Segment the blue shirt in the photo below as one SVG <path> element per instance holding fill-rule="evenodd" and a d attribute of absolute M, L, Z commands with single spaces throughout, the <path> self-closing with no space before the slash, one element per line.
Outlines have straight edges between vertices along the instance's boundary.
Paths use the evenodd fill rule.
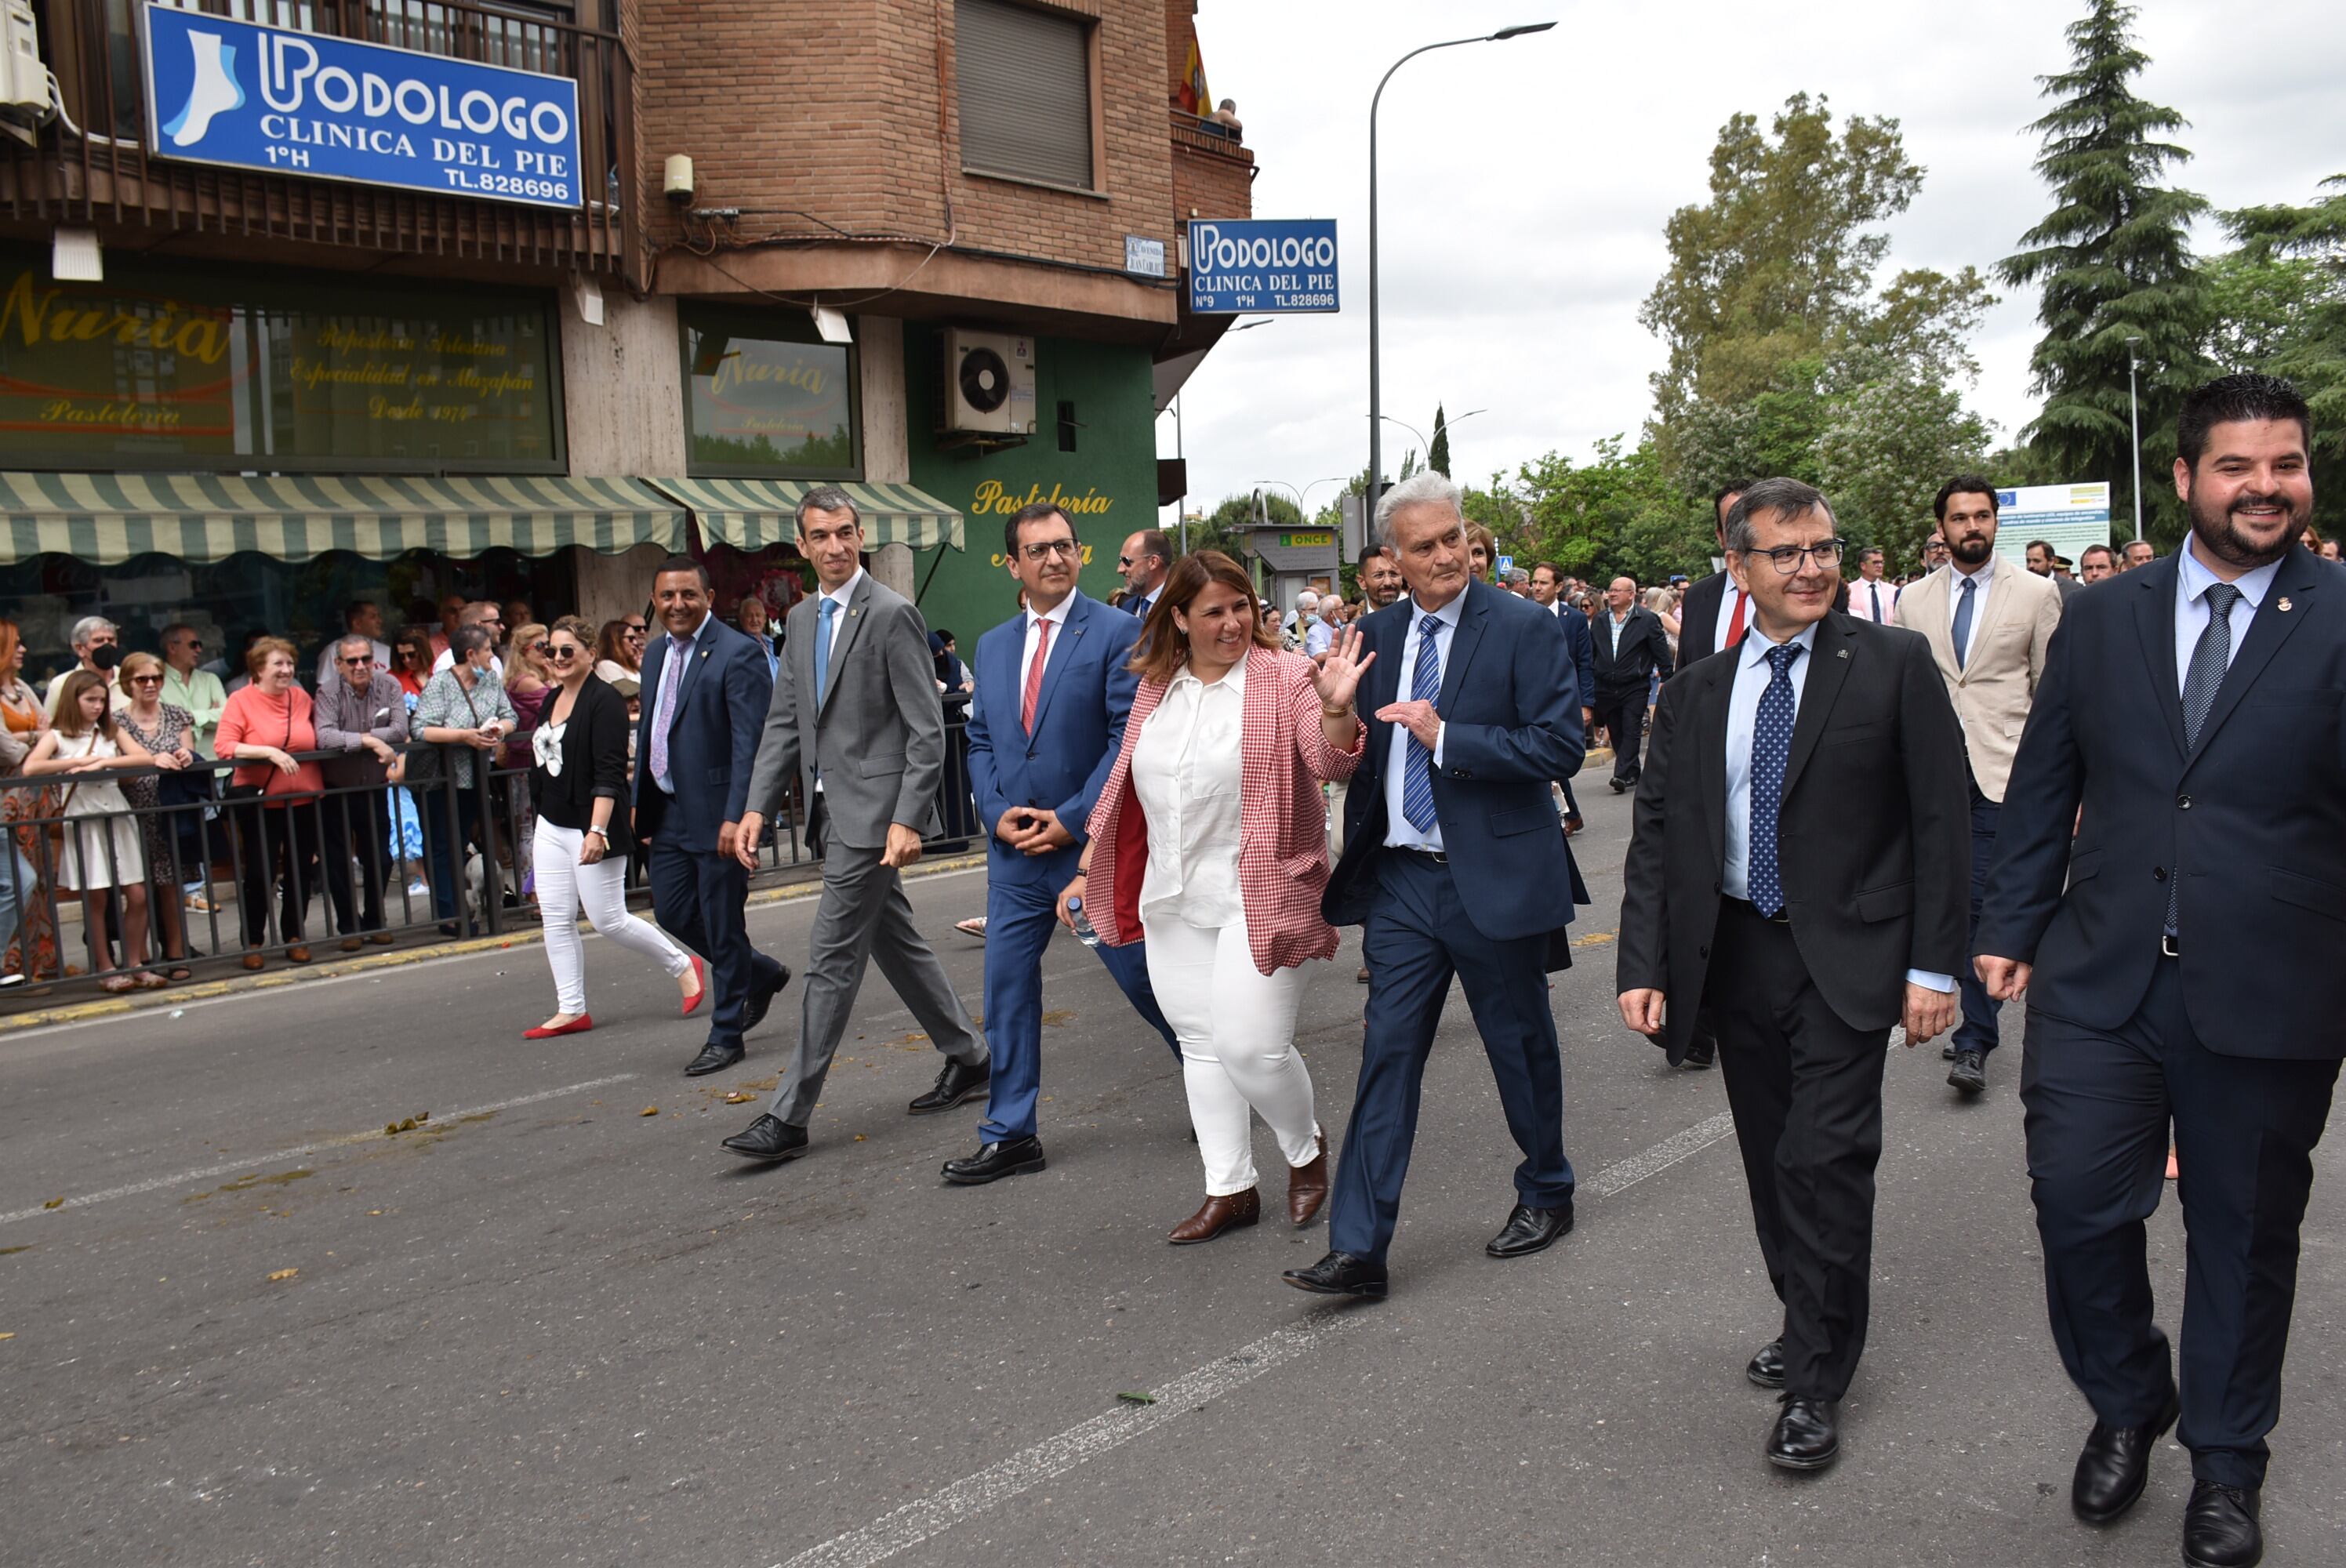
<path fill-rule="evenodd" d="M 2184 688 L 2198 644 L 2208 623 L 2211 615 L 2204 595 L 2209 587 L 2223 580 L 2196 556 L 2192 543 L 2188 542 L 2179 554 L 2175 625 L 2175 678 L 2178 697 Z M 2278 559 L 2234 578 L 2231 585 L 2240 591 L 2229 612 L 2230 656 L 2236 657 L 2249 627 L 2279 570 Z"/>
<path fill-rule="evenodd" d="M 1314 616 L 1307 623 L 1303 638 L 1303 651 L 1307 656 L 1315 657 L 1329 651 L 1332 644 L 1332 631 L 1325 619 Z"/>
<path fill-rule="evenodd" d="M 1720 890 L 1725 896 L 1748 901 L 1752 744 L 1760 703 L 1771 677 L 1769 651 L 1779 645 L 1767 637 L 1754 620 L 1737 651 L 1738 666 L 1729 698 L 1726 742 L 1726 801 Z M 1814 660 L 1817 624 L 1811 622 L 1790 640 L 1808 651 L 1792 661 L 1789 673 L 1796 719 L 1810 666 Z M 1942 993 L 1957 989 L 1953 975 L 1910 969 L 1906 981 Z"/>
<path fill-rule="evenodd" d="M 1403 726 L 1394 725 L 1382 779 L 1388 820 L 1384 842 L 1386 846 L 1443 852 L 1443 844 L 1439 827 L 1422 832 L 1407 820 L 1404 809 L 1406 759 L 1413 738 Z M 1409 614 L 1409 629 L 1401 655 L 1395 702 L 1409 702 L 1422 695 L 1427 701 L 1439 701 L 1440 689 L 1422 694 L 1414 692 L 1414 676 L 1424 612 L 1418 611 L 1413 600 L 1403 599 Z M 1468 594 L 1464 588 L 1440 609 L 1431 613 L 1437 618 L 1436 648 L 1441 668 L 1444 669 Z M 1438 767 L 1442 759 L 1442 731 L 1438 733 L 1432 761 Z"/>

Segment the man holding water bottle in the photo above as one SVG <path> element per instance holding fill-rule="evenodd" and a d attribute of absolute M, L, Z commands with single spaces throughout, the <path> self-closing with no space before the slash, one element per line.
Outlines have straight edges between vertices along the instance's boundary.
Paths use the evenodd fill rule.
<path fill-rule="evenodd" d="M 976 1154 L 945 1163 L 942 1175 L 956 1185 L 978 1185 L 1045 1167 L 1036 1119 L 1040 1073 L 1043 955 L 1051 935 L 1057 897 L 1075 874 L 1092 809 L 1119 748 L 1138 679 L 1127 664 L 1146 618 L 1117 612 L 1076 589 L 1081 547 L 1066 514 L 1046 502 L 1022 508 L 1005 525 L 1007 567 L 1025 590 L 1025 609 L 980 639 L 975 651 L 976 692 L 968 722 L 970 776 L 981 820 L 990 827 L 984 1012 L 992 1074 L 947 1064 L 933 1089 L 911 1105 L 915 1112 L 943 1111 L 987 1088 L 988 1103 Z M 1088 941 L 1145 1021 L 1179 1052 L 1151 988 L 1143 947 L 1100 947 Z"/>

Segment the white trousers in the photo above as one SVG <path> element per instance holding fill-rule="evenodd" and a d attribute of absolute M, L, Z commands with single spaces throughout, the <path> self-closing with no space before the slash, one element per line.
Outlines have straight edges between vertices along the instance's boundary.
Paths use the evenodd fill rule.
<path fill-rule="evenodd" d="M 1293 1049 L 1294 1028 L 1307 978 L 1300 965 L 1264 975 L 1254 966 L 1242 912 L 1237 922 L 1217 929 L 1200 929 L 1174 918 L 1143 926 L 1150 984 L 1180 1046 L 1187 1092 L 1210 1196 L 1229 1196 L 1257 1186 L 1249 1110 L 1260 1113 L 1290 1167 L 1312 1160 L 1318 1148 L 1312 1088 L 1304 1064 Z"/>
<path fill-rule="evenodd" d="M 574 1014 L 586 1013 L 583 945 L 576 923 L 581 906 L 597 932 L 619 944 L 653 958 L 672 979 L 690 969 L 690 956 L 654 924 L 633 916 L 626 910 L 624 890 L 626 856 L 611 853 L 592 866 L 577 861 L 584 832 L 559 826 L 540 816 L 533 834 L 536 892 L 544 922 L 546 949 L 556 985 L 558 1012 Z"/>

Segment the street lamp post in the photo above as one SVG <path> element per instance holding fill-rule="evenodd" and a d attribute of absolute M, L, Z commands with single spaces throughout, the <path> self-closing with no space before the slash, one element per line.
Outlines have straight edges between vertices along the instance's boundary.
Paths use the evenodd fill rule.
<path fill-rule="evenodd" d="M 2138 397 L 2137 390 L 2137 358 L 2135 345 L 2142 340 L 2137 336 L 2128 336 L 2125 341 L 2128 348 L 2130 418 L 2132 439 L 2130 457 L 2133 476 L 2134 538 L 2138 541 L 2144 538 Z"/>
<path fill-rule="evenodd" d="M 1370 461 L 1365 498 L 1365 535 L 1373 535 L 1375 511 L 1382 493 L 1381 459 L 1381 360 L 1380 355 L 1377 142 L 1377 114 L 1384 87 L 1401 66 L 1422 54 L 1436 49 L 1484 41 L 1504 41 L 1552 29 L 1556 22 L 1507 26 L 1489 35 L 1444 41 L 1422 46 L 1402 56 L 1383 74 L 1372 97 L 1369 148 L 1370 180 L 1369 210 Z"/>
<path fill-rule="evenodd" d="M 1385 423 L 1392 423 L 1417 436 L 1427 450 L 1428 458 L 1430 462 L 1432 441 L 1416 427 L 1394 416 L 1380 414 L 1376 417 Z M 1446 421 L 1442 429 L 1451 429 L 1466 419 L 1489 411 L 1485 409 L 1475 409 Z"/>

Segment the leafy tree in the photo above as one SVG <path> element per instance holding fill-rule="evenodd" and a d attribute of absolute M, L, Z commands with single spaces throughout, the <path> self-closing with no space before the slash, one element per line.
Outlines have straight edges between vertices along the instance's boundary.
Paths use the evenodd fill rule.
<path fill-rule="evenodd" d="M 1833 505 L 1838 532 L 1856 545 L 1882 545 L 1894 562 L 1910 568 L 1919 566 L 1922 541 L 1933 525 L 1932 502 L 1940 484 L 1951 474 L 1979 470 L 1987 446 L 1987 427 L 1983 420 L 1963 409 L 1959 393 L 1905 365 L 1865 362 L 1858 354 L 1837 369 L 1856 384 L 1829 402 L 1830 417 L 1816 443 L 1816 477 Z"/>
<path fill-rule="evenodd" d="M 2054 107 L 2028 127 L 2044 137 L 2036 168 L 2055 194 L 2055 210 L 2023 238 L 2025 249 L 1999 264 L 2004 282 L 2041 287 L 2039 320 L 2046 331 L 2030 359 L 2034 387 L 2046 401 L 2022 437 L 2066 480 L 2111 482 L 2114 515 L 2131 508 L 2137 459 L 2129 426 L 2128 343 L 2137 339 L 2144 470 L 2162 474 L 2173 460 L 2172 422 L 2182 394 L 2213 372 L 2203 350 L 2212 318 L 2212 295 L 2189 248 L 2188 228 L 2208 207 L 2202 197 L 2161 184 L 2162 172 L 2190 158 L 2188 150 L 2164 138 L 2187 125 L 2180 114 L 2137 97 L 2129 84 L 2148 63 L 2131 37 L 2137 10 L 2120 0 L 2089 0 L 2087 13 L 2067 28 L 2073 68 L 2039 79 Z M 2145 486 L 2156 539 L 2169 546 L 2179 537 L 2183 520 L 2170 486 L 2154 482 Z"/>
<path fill-rule="evenodd" d="M 1438 403 L 1430 445 L 1428 463 L 1430 469 L 1447 477 L 1451 474 L 1451 456 L 1445 414 L 1442 405 Z"/>
<path fill-rule="evenodd" d="M 1554 451 L 1519 468 L 1520 498 L 1528 514 L 1521 551 L 1534 559 L 1555 561 L 1569 573 L 1585 578 L 1627 575 L 1646 585 L 1665 581 L 1672 572 L 1705 570 L 1712 542 L 1706 504 L 1696 506 L 1667 480 L 1658 451 L 1649 441 L 1625 451 L 1625 436 L 1617 434 L 1596 443 L 1593 462 L 1578 466 Z"/>
<path fill-rule="evenodd" d="M 2213 354 L 2226 369 L 2253 369 L 2290 377 L 2307 397 L 2313 410 L 2316 494 L 2336 495 L 2346 480 L 2346 174 L 2323 182 L 2327 196 L 2311 205 L 2251 208 L 2226 215 L 2226 223 L 2243 248 L 2210 270 L 2226 328 L 2216 336 Z"/>
<path fill-rule="evenodd" d="M 1256 494 L 1235 494 L 1228 496 L 1198 524 L 1191 525 L 1189 544 L 1192 552 L 1209 548 L 1221 550 L 1244 563 L 1250 557 L 1252 530 L 1257 526 L 1258 504 L 1267 511 L 1271 525 L 1297 527 L 1302 524 L 1301 514 L 1292 500 L 1272 492 L 1262 492 L 1259 502 Z"/>

